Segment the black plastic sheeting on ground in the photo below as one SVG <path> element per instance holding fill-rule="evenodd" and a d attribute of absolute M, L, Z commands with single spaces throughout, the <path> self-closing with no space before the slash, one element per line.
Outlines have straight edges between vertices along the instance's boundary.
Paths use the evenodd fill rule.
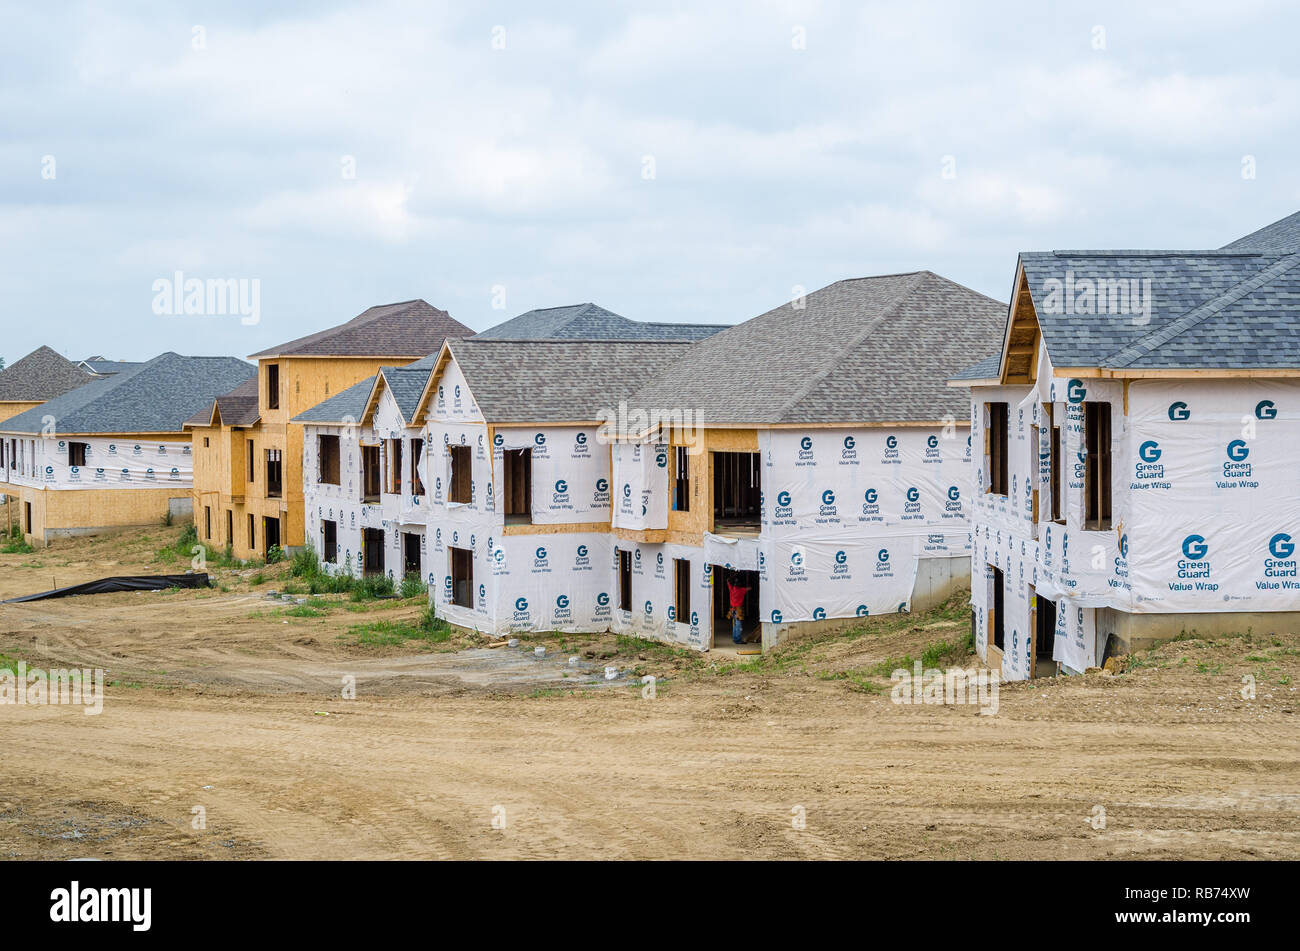
<path fill-rule="evenodd" d="M 174 575 L 124 576 L 111 577 L 6 600 L 0 603 L 10 603 L 25 602 L 79 595 L 107 593 L 125 591 L 153 591 L 174 588 L 198 588 L 210 586 L 208 573 L 187 573 Z"/>

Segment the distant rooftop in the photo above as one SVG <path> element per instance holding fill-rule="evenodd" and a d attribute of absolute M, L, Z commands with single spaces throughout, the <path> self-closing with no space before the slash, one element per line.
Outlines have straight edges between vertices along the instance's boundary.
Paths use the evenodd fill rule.
<path fill-rule="evenodd" d="M 317 356 L 422 356 L 438 352 L 445 339 L 471 336 L 473 331 L 443 311 L 433 307 L 423 300 L 415 300 L 372 307 L 345 323 L 251 354 L 250 359 L 281 356 L 288 357 Z"/>
<path fill-rule="evenodd" d="M 532 310 L 475 335 L 472 339 L 481 340 L 605 340 L 679 342 L 691 342 L 703 339 L 726 329 L 726 325 L 634 321 L 592 303 L 584 303 Z"/>
<path fill-rule="evenodd" d="M 220 394 L 255 375 L 256 367 L 234 357 L 189 357 L 169 352 L 111 376 L 98 378 L 0 423 L 0 431 L 35 434 L 44 432 L 46 418 L 53 417 L 59 434 L 134 433 L 169 433 L 181 431 L 187 419 Z"/>
<path fill-rule="evenodd" d="M 42 346 L 0 371 L 0 402 L 44 402 L 90 382 L 94 379 L 92 375 L 48 346 Z"/>

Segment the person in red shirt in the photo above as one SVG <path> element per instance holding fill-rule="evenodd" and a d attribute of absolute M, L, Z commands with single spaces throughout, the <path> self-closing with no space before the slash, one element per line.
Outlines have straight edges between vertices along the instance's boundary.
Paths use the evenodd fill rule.
<path fill-rule="evenodd" d="M 730 608 L 728 616 L 733 620 L 732 635 L 733 643 L 742 644 L 742 625 L 744 604 L 749 588 L 729 581 L 728 585 L 729 601 Z"/>

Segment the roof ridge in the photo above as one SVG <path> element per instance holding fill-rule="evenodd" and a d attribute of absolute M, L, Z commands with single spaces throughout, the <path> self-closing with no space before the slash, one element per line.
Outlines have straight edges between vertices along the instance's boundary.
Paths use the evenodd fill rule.
<path fill-rule="evenodd" d="M 1158 348 L 1203 321 L 1219 313 L 1227 307 L 1300 264 L 1300 252 L 1293 252 L 1257 272 L 1212 300 L 1202 303 L 1177 319 L 1104 358 L 1099 365 L 1114 368 L 1131 366 L 1134 361 Z"/>
<path fill-rule="evenodd" d="M 781 419 L 815 388 L 824 379 L 833 371 L 842 357 L 860 344 L 870 332 L 889 316 L 896 312 L 904 301 L 913 293 L 923 280 L 928 271 L 906 272 L 896 275 L 882 275 L 882 277 L 895 277 L 914 276 L 912 283 L 898 294 L 890 305 L 869 321 L 863 328 L 836 351 L 835 358 L 827 361 L 826 365 L 818 372 L 812 375 L 804 386 L 795 391 L 792 397 L 780 409 L 777 416 Z"/>

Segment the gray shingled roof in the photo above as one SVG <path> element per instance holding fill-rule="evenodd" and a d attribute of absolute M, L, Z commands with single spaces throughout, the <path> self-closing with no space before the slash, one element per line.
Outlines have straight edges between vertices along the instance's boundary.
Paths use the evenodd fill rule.
<path fill-rule="evenodd" d="M 1242 250 L 1226 251 L 1064 251 L 1023 253 L 1020 258 L 1048 353 L 1055 367 L 1152 368 L 1280 368 L 1300 365 L 1300 253 Z M 1085 279 L 1095 287 L 1137 288 L 1139 298 L 1150 301 L 1149 313 L 1099 291 L 1094 309 L 1105 313 L 1077 313 L 1081 306 L 1068 307 L 1071 296 L 1077 301 Z"/>
<path fill-rule="evenodd" d="M 97 357 L 92 357 L 79 362 L 79 366 L 98 375 L 110 375 L 140 364 L 136 361 L 112 361 Z"/>
<path fill-rule="evenodd" d="M 92 381 L 96 378 L 47 346 L 42 346 L 0 371 L 0 402 L 32 402 L 49 400 Z"/>
<path fill-rule="evenodd" d="M 726 329 L 726 325 L 634 321 L 589 302 L 581 304 L 532 310 L 475 335 L 475 340 L 597 340 L 694 341 L 706 338 Z"/>
<path fill-rule="evenodd" d="M 995 353 L 990 356 L 968 367 L 949 377 L 951 381 L 995 379 L 999 377 L 1001 354 Z"/>
<path fill-rule="evenodd" d="M 169 352 L 109 377 L 98 379 L 0 423 L 0 431 L 19 433 L 41 433 L 46 417 L 53 416 L 59 434 L 132 433 L 168 433 L 181 431 L 187 419 L 215 398 L 256 373 L 256 368 L 234 357 L 188 357 Z"/>
<path fill-rule="evenodd" d="M 963 419 L 970 409 L 960 394 L 945 386 L 947 378 L 967 365 L 973 356 L 999 347 L 1007 306 L 929 271 L 839 281 L 807 295 L 801 308 L 793 301 L 695 344 L 685 356 L 638 391 L 629 404 L 649 411 L 692 410 L 702 422 L 747 424 L 916 421 L 933 422 L 951 413 Z"/>
<path fill-rule="evenodd" d="M 593 421 L 617 411 L 620 400 L 627 400 L 637 387 L 667 369 L 695 346 L 690 343 L 605 341 L 528 341 L 456 340 L 448 344 L 486 421 L 532 423 Z"/>
<path fill-rule="evenodd" d="M 220 412 L 220 419 L 223 424 L 233 426 L 251 426 L 260 418 L 259 399 L 259 386 L 257 377 L 253 376 L 228 393 L 217 396 L 215 402 Z M 188 426 L 210 426 L 212 419 L 213 402 L 209 401 L 184 424 Z"/>
<path fill-rule="evenodd" d="M 410 301 L 372 307 L 346 323 L 275 346 L 251 355 L 250 359 L 279 356 L 410 356 L 438 352 L 445 338 L 469 337 L 474 332 L 444 312 L 418 299 Z"/>
<path fill-rule="evenodd" d="M 1221 250 L 1300 250 L 1300 211 L 1284 218 L 1224 246 Z"/>
<path fill-rule="evenodd" d="M 404 420 L 408 423 L 413 422 L 420 398 L 430 375 L 431 367 L 418 365 L 421 361 L 406 367 L 382 367 L 380 373 L 396 402 Z"/>

